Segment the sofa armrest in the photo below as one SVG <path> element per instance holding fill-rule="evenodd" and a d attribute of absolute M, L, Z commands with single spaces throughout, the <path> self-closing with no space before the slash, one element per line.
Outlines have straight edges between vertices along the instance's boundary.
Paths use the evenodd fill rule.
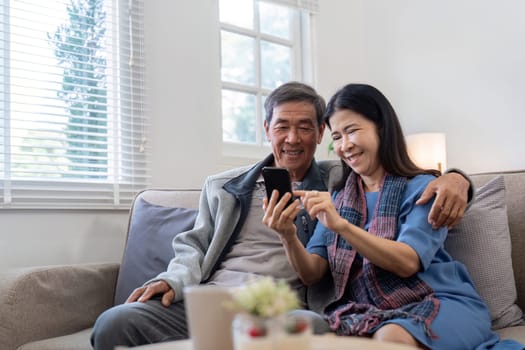
<path fill-rule="evenodd" d="M 31 341 L 64 335 L 91 327 L 99 314 L 113 305 L 115 286 L 119 267 L 117 263 L 64 265 L 14 269 L 0 272 L 0 349 L 14 349 L 23 344 Z"/>

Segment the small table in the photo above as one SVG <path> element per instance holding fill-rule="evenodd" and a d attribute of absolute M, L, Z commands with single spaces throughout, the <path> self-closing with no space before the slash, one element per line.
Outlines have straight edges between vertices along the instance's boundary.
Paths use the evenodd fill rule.
<path fill-rule="evenodd" d="M 312 336 L 311 350 L 350 350 L 354 349 L 367 350 L 414 350 L 414 348 L 406 345 L 391 343 L 380 342 L 374 341 L 368 338 L 354 337 L 346 337 L 331 335 Z M 192 350 L 192 344 L 191 340 L 183 340 L 179 341 L 175 341 L 141 346 L 135 348 L 142 350 Z M 124 347 L 116 347 L 115 350 L 124 350 Z M 220 350 L 224 349 L 216 349 Z"/>

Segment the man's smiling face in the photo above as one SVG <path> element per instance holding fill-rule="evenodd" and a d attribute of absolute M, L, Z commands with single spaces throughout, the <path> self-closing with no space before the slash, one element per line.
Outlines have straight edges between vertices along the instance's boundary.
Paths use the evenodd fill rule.
<path fill-rule="evenodd" d="M 269 125 L 265 120 L 265 127 L 267 139 L 271 143 L 272 149 L 275 159 L 275 166 L 287 168 L 291 174 L 292 181 L 302 181 L 313 160 L 317 145 L 321 142 L 324 130 L 324 125 L 318 126 L 315 107 L 310 102 L 287 102 L 276 106 L 273 110 L 272 119 Z"/>

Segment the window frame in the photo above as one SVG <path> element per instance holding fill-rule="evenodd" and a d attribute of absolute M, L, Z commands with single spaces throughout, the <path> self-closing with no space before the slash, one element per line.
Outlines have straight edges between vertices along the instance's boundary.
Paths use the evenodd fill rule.
<path fill-rule="evenodd" d="M 221 139 L 223 157 L 227 159 L 259 159 L 266 156 L 271 151 L 270 146 L 265 140 L 265 136 L 263 132 L 263 124 L 265 116 L 263 101 L 273 90 L 262 87 L 261 76 L 261 41 L 283 45 L 291 48 L 292 80 L 312 84 L 314 80 L 312 40 L 313 12 L 294 6 L 289 6 L 292 11 L 291 39 L 285 39 L 261 32 L 259 22 L 259 2 L 276 4 L 276 1 L 253 0 L 254 29 L 248 29 L 219 21 L 220 37 L 223 31 L 249 37 L 255 39 L 255 85 L 247 85 L 225 81 L 221 78 L 221 106 L 222 106 L 222 94 L 223 90 L 252 94 L 256 96 L 256 109 L 255 113 L 256 123 L 256 144 L 227 141 L 223 140 L 222 131 L 223 112 L 221 107 Z M 222 46 L 219 53 L 222 55 Z"/>

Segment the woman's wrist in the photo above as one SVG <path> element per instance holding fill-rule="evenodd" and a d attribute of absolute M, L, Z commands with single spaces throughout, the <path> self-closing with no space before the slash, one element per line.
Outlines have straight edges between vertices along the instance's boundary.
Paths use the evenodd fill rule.
<path fill-rule="evenodd" d="M 337 223 L 336 223 L 334 232 L 340 234 L 346 231 L 349 232 L 352 224 L 350 223 L 345 219 L 341 217 L 340 217 Z"/>

